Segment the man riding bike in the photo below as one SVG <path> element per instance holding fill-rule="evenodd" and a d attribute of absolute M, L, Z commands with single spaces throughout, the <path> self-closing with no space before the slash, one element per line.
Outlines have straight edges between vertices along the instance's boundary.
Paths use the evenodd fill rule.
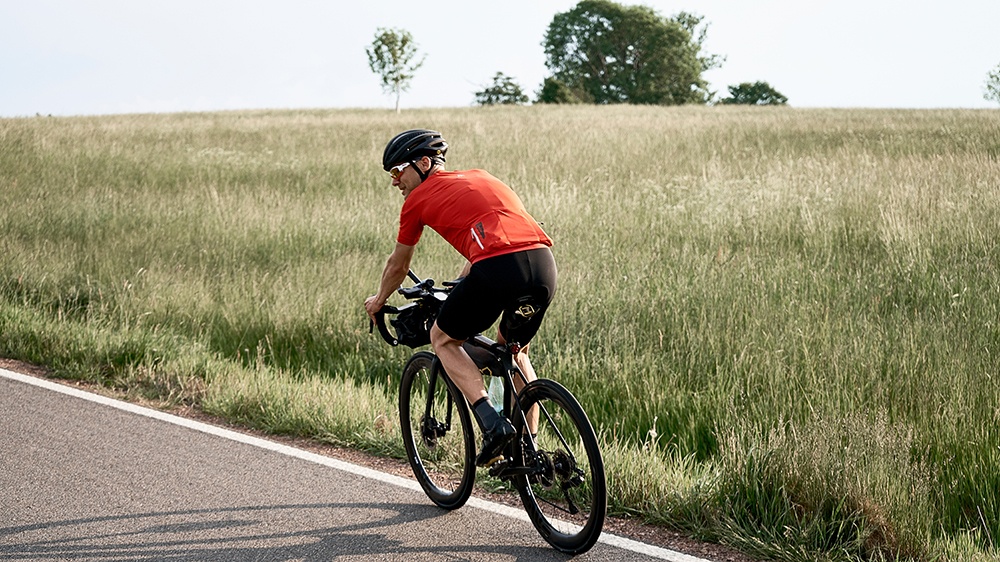
<path fill-rule="evenodd" d="M 470 404 L 483 434 L 484 445 L 475 462 L 486 467 L 499 459 L 504 446 L 515 436 L 511 422 L 499 414 L 490 402 L 478 368 L 462 346 L 467 339 L 486 330 L 501 316 L 497 341 L 501 343 L 515 342 L 521 346 L 513 358 L 529 383 L 536 378 L 527 353 L 528 344 L 535 335 L 556 290 L 556 265 L 550 249 L 552 242 L 512 190 L 501 181 L 483 170 L 445 171 L 444 164 L 448 145 L 439 132 L 418 128 L 397 134 L 384 149 L 382 165 L 404 197 L 396 246 L 385 264 L 377 294 L 368 297 L 363 305 L 372 319 L 405 279 L 424 225 L 434 229 L 467 260 L 458 285 L 450 292 L 431 330 L 431 344 L 443 367 Z"/>

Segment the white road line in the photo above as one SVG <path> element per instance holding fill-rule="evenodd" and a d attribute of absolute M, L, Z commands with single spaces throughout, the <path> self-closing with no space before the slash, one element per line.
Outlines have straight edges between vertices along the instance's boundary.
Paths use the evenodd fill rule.
<path fill-rule="evenodd" d="M 143 416 L 219 437 L 268 450 L 381 482 L 422 493 L 421 487 L 414 481 L 274 442 L 122 401 L 95 394 L 49 380 L 21 374 L 0 368 L 0 376 L 9 379 Z M 602 532 L 599 542 L 629 551 L 672 562 L 712 562 L 707 560 L 604 532 Z M 474 497 L 467 502 L 469 506 L 522 521 L 531 522 L 524 511 Z"/>

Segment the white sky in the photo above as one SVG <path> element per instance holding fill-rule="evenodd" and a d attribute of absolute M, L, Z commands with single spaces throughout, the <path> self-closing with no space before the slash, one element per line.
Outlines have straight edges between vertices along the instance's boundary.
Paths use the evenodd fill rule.
<path fill-rule="evenodd" d="M 542 43 L 552 16 L 576 6 L 576 0 L 439 0 L 431 3 L 396 0 L 160 0 L 0 0 L 0 116 L 100 114 L 274 108 L 393 107 L 395 98 L 382 92 L 378 79 L 368 67 L 365 51 L 379 26 L 410 30 L 427 60 L 402 98 L 402 107 L 466 107 L 498 71 L 513 77 L 533 99 L 547 73 Z M 728 86 L 748 81 L 766 80 L 798 107 L 998 107 L 982 98 L 987 73 L 1000 65 L 1000 0 L 675 0 L 641 1 L 666 16 L 686 11 L 702 15 L 710 25 L 705 50 L 728 57 L 722 68 L 705 73 L 712 89 L 726 95 Z"/>

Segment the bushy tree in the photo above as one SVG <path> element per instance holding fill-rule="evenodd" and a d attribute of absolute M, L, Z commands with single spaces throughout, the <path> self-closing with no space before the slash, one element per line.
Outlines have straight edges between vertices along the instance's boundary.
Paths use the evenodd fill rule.
<path fill-rule="evenodd" d="M 984 87 L 984 99 L 989 101 L 991 100 L 1000 103 L 1000 63 L 996 68 L 989 72 Z"/>
<path fill-rule="evenodd" d="M 705 35 L 700 17 L 685 13 L 671 18 L 660 17 L 653 9 L 643 6 L 624 6 L 608 0 L 583 0 L 569 11 L 557 14 L 549 26 L 544 43 L 547 66 L 555 79 L 584 101 L 601 104 L 613 103 L 662 104 L 706 103 L 709 97 L 707 83 L 702 77 L 703 72 L 720 64 L 720 57 L 700 54 Z"/>
<path fill-rule="evenodd" d="M 380 77 L 383 89 L 386 93 L 394 93 L 396 98 L 395 105 L 396 112 L 400 112 L 400 93 L 407 90 L 416 70 L 421 67 L 426 57 L 422 57 L 418 62 L 414 60 L 417 54 L 417 47 L 412 36 L 407 30 L 378 28 L 373 43 L 365 49 L 371 70 Z"/>
<path fill-rule="evenodd" d="M 487 86 L 482 90 L 475 93 L 475 102 L 480 105 L 518 105 L 527 103 L 529 100 L 528 96 L 524 94 L 520 86 L 510 77 L 501 72 L 497 72 L 491 84 Z"/>
<path fill-rule="evenodd" d="M 783 105 L 787 104 L 788 98 L 783 95 L 772 87 L 766 82 L 758 81 L 753 83 L 745 82 L 735 86 L 728 86 L 730 97 L 722 99 L 717 103 L 724 104 L 755 105 Z"/>
<path fill-rule="evenodd" d="M 541 89 L 537 94 L 537 98 L 536 102 L 542 104 L 578 104 L 583 102 L 570 88 L 560 81 L 551 77 L 545 78 Z"/>

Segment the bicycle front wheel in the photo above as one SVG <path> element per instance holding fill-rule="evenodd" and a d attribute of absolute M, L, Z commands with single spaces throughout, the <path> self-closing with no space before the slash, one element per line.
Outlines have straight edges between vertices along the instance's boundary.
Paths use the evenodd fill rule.
<path fill-rule="evenodd" d="M 428 352 L 418 352 L 412 356 L 404 368 L 400 386 L 399 404 L 402 435 L 407 456 L 415 477 L 427 495 L 436 505 L 449 510 L 456 509 L 465 504 L 472 492 L 476 470 L 475 461 L 475 440 L 469 409 L 462 394 L 441 369 L 434 355 Z"/>
<path fill-rule="evenodd" d="M 565 387 L 551 380 L 540 379 L 527 384 L 519 396 L 524 412 L 538 406 L 538 433 L 533 445 L 527 438 L 522 438 L 514 457 L 535 470 L 527 475 L 515 477 L 515 483 L 529 517 L 542 537 L 557 550 L 576 555 L 589 550 L 598 540 L 605 520 L 607 501 L 605 471 L 596 435 L 584 411 L 575 398 Z M 524 435 L 525 418 L 519 416 L 514 422 L 519 434 Z"/>

